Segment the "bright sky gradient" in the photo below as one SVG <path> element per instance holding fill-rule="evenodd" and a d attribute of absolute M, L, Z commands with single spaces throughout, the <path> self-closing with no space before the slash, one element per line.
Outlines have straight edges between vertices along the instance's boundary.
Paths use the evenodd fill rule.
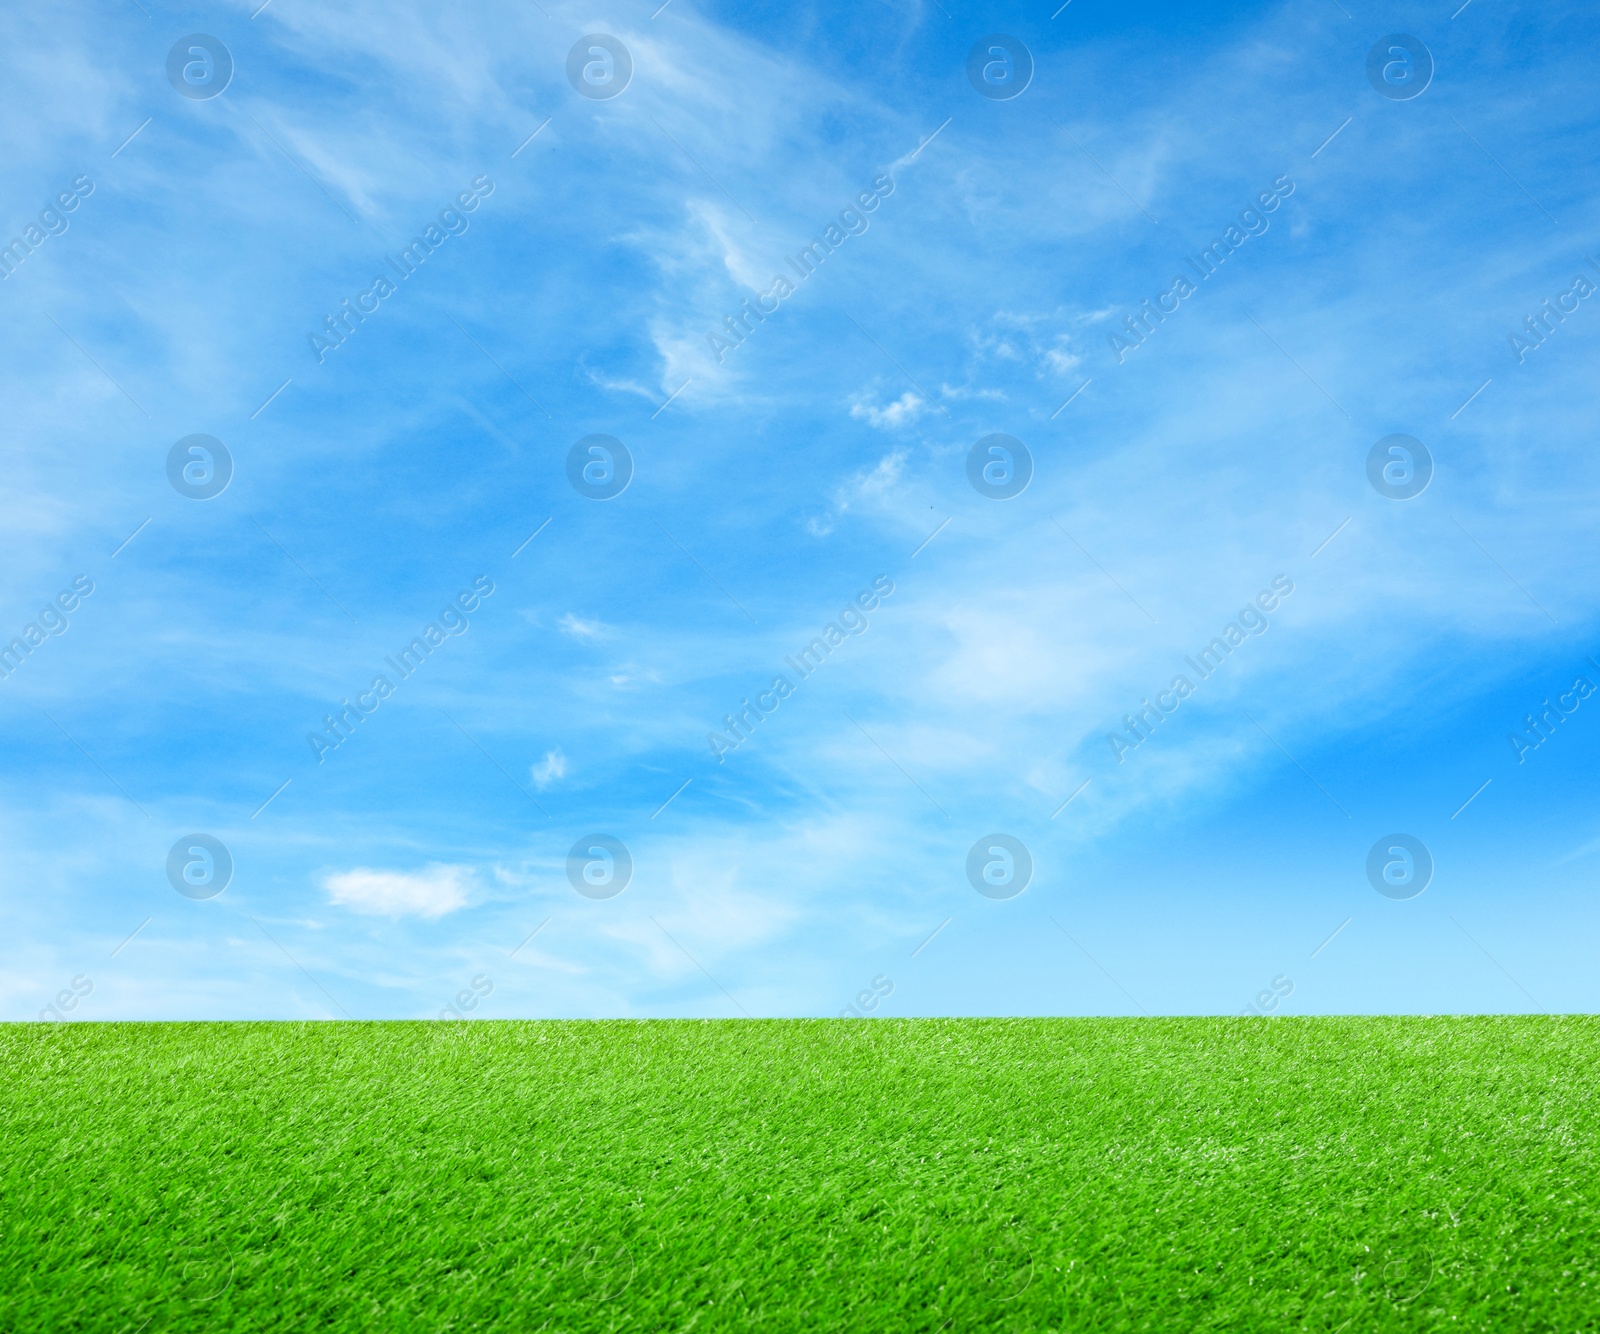
<path fill-rule="evenodd" d="M 1018 4 L 517 3 L 182 6 L 110 0 L 15 9 L 5 18 L 1 240 L 5 402 L 4 659 L 0 1017 L 89 1019 L 542 1016 L 1038 1014 L 1594 1010 L 1600 732 L 1597 612 L 1600 185 L 1589 165 L 1600 106 L 1591 64 L 1600 15 L 1578 3 Z M 1368 478 L 1373 445 L 1395 433 L 1423 442 L 1433 469 L 1421 494 L 1393 499 Z M 995 433 L 1023 442 L 1033 467 L 1025 490 L 996 500 L 968 479 L 973 446 Z M 968 875 L 1000 833 L 1032 859 L 1023 893 L 991 898 Z M 1403 834 L 1434 864 L 1423 893 L 1390 898 L 1368 876 Z M 1032 80 L 1014 97 L 980 95 L 981 73 L 996 34 L 1027 48 Z M 590 898 L 568 873 L 575 846 L 632 868 L 622 893 Z M 1379 92 L 1395 34 L 1426 48 L 1432 79 Z M 601 459 L 573 447 L 592 434 L 622 442 L 633 472 L 615 496 Z M 225 444 L 227 486 L 209 499 L 205 458 L 174 446 L 197 433 Z M 841 640 L 810 676 L 788 664 L 817 636 Z M 1216 637 L 1231 650 L 1208 676 L 1190 662 Z M 726 724 L 750 703 L 748 740 Z"/>

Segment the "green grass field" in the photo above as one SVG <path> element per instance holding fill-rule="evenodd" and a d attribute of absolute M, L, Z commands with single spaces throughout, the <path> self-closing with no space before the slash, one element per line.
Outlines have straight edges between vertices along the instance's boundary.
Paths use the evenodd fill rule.
<path fill-rule="evenodd" d="M 4 1026 L 0 1176 L 0 1330 L 853 1330 L 1592 1330 L 1600 1328 L 1600 1184 L 1596 1061 L 1600 1019 L 1280 1019 L 109 1025 Z"/>

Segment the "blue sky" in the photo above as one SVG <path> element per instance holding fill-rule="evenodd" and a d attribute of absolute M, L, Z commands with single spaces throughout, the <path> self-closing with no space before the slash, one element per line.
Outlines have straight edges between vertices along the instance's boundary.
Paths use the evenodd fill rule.
<path fill-rule="evenodd" d="M 1587 58 L 1597 19 L 1578 5 L 1157 4 L 772 6 L 615 4 L 175 6 L 132 0 L 7 16 L 3 238 L 22 238 L 4 282 L 4 638 L 24 641 L 1 687 L 5 1018 L 140 1018 L 433 1017 L 465 991 L 477 1016 L 835 1015 L 866 992 L 873 1014 L 1161 1013 L 1592 1010 L 1600 707 L 1572 683 L 1598 683 L 1593 357 L 1600 348 L 1600 228 L 1587 151 L 1600 109 Z M 1367 78 L 1368 51 L 1392 33 L 1423 43 L 1435 69 L 1419 96 L 1383 97 Z M 995 33 L 1024 44 L 1035 72 L 1017 97 L 983 97 L 966 76 L 969 51 Z M 1023 442 L 1033 473 L 1021 495 L 995 500 L 968 482 L 968 453 L 995 433 Z M 1368 481 L 1368 453 L 1392 433 L 1422 441 L 1433 469 L 1421 494 L 1394 500 Z M 1422 894 L 1392 899 L 1368 880 L 1368 851 L 1398 833 L 1422 842 L 1434 868 Z M 568 452 L 592 434 L 623 442 L 633 470 L 621 494 L 594 500 L 568 481 Z M 196 500 L 169 481 L 168 454 L 191 434 L 223 441 L 232 467 L 221 494 Z M 179 96 L 167 53 L 192 33 L 216 38 L 234 65 L 219 95 Z M 567 54 L 591 33 L 622 44 L 633 74 L 615 97 L 580 96 Z M 1028 849 L 1032 879 L 1009 899 L 978 893 L 966 865 L 998 833 Z M 567 864 L 599 834 L 627 849 L 632 875 L 610 898 L 578 893 Z M 228 850 L 227 888 L 193 899 L 168 877 L 202 833 Z M 783 674 L 791 688 L 734 749 L 709 739 Z M 1186 661 L 1269 602 L 1209 676 Z M 335 749 L 308 739 L 358 697 L 372 705 Z M 1174 705 L 1135 747 L 1110 739 L 1159 695 Z M 808 677 L 785 664 L 833 624 L 840 641 Z M 833 225 L 840 243 L 807 277 L 789 261 Z M 405 676 L 389 662 L 432 624 L 438 644 Z M 1191 262 L 1233 226 L 1240 241 L 1208 277 Z M 392 263 L 432 226 L 439 244 L 409 276 Z"/>

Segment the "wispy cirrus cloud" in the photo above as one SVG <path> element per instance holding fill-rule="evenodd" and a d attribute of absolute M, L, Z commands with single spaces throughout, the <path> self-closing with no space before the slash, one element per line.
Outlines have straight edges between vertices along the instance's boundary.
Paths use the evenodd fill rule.
<path fill-rule="evenodd" d="M 331 903 L 359 913 L 394 917 L 412 916 L 427 920 L 435 920 L 467 907 L 473 873 L 466 867 L 435 864 L 414 872 L 379 870 L 361 867 L 325 876 L 321 884 Z"/>

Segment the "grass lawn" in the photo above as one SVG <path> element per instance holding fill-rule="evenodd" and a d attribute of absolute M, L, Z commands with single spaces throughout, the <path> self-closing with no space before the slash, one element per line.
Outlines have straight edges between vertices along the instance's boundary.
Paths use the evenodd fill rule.
<path fill-rule="evenodd" d="M 1597 1018 L 1276 1019 L 6 1025 L 0 1029 L 0 1331 L 322 1330 L 1316 1330 L 1600 1330 Z"/>

